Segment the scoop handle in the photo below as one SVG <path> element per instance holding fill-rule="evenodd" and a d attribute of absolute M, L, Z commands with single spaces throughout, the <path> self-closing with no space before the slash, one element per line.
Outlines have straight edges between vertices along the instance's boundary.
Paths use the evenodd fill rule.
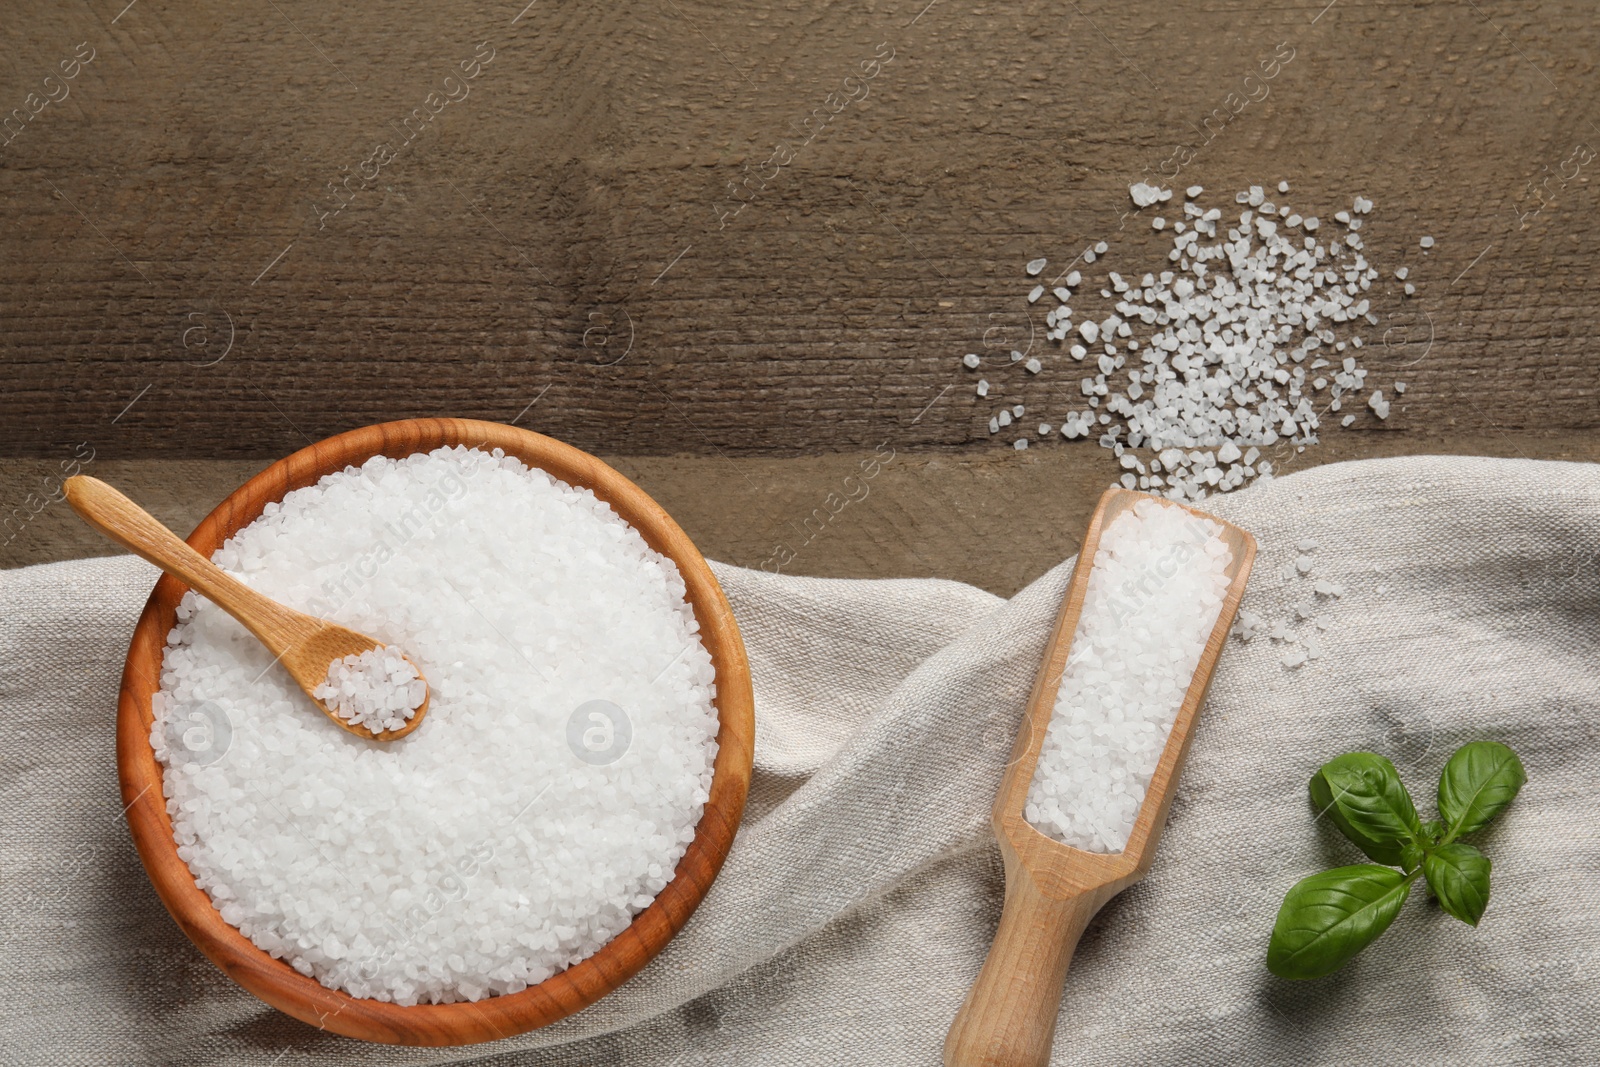
<path fill-rule="evenodd" d="M 1007 871 L 1006 894 L 998 929 L 984 964 L 950 1028 L 944 1048 L 944 1067 L 1046 1067 L 1049 1061 L 1065 977 L 1081 934 L 1104 900 L 1092 889 L 1064 898 L 1046 895 L 1028 871 L 1014 866 Z"/>
<path fill-rule="evenodd" d="M 63 489 L 68 503 L 87 524 L 207 597 L 243 624 L 275 652 L 287 647 L 295 621 L 294 613 L 250 589 L 212 563 L 138 505 L 108 484 L 90 476 L 78 475 L 67 479 Z"/>

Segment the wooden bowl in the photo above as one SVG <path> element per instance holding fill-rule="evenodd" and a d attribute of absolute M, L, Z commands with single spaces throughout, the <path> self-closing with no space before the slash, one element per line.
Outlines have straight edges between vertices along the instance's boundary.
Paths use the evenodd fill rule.
<path fill-rule="evenodd" d="M 128 654 L 119 699 L 117 759 L 126 816 L 138 853 L 160 898 L 180 927 L 212 962 L 259 999 L 309 1024 L 350 1037 L 391 1044 L 458 1045 L 509 1037 L 561 1019 L 595 1002 L 637 973 L 689 919 L 722 866 L 740 822 L 752 770 L 754 731 L 753 698 L 747 658 L 727 601 L 700 552 L 661 507 L 628 479 L 596 458 L 545 436 L 501 424 L 459 419 L 419 419 L 375 425 L 326 439 L 271 465 L 224 500 L 186 540 L 206 556 L 290 491 L 378 454 L 397 458 L 443 446 L 496 447 L 604 500 L 654 548 L 677 564 L 715 669 L 719 743 L 710 794 L 696 832 L 671 881 L 633 922 L 595 954 L 523 992 L 456 1004 L 407 1006 L 353 997 L 324 986 L 264 952 L 222 918 L 178 854 L 162 791 L 162 768 L 151 749 L 152 697 L 157 690 L 166 635 L 175 624 L 175 609 L 187 587 L 168 575 L 159 580 L 138 622 Z"/>

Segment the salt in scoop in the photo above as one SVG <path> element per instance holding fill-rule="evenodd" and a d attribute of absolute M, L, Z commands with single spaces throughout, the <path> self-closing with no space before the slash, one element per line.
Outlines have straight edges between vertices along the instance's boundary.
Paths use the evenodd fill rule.
<path fill-rule="evenodd" d="M 342 702 L 335 693 L 337 682 L 375 660 L 387 660 L 391 671 L 403 654 L 368 636 L 291 609 L 249 588 L 216 566 L 119 491 L 94 477 L 78 475 L 66 480 L 64 490 L 68 503 L 89 525 L 181 581 L 225 610 L 268 648 L 315 705 L 342 729 L 367 740 L 392 741 L 405 737 L 421 724 L 431 697 L 421 670 L 407 660 L 422 686 L 421 702 L 401 725 L 376 731 L 365 722 L 385 725 L 399 721 L 399 712 L 364 714 L 352 709 L 368 687 L 352 679 L 356 693 Z M 332 707 L 316 694 L 320 688 L 338 706 Z M 330 667 L 338 661 L 345 661 L 330 680 Z M 353 664 L 345 657 L 358 657 Z"/>
<path fill-rule="evenodd" d="M 1002 915 L 989 954 L 949 1030 L 944 1049 L 945 1067 L 1045 1067 L 1049 1061 L 1066 973 L 1079 938 L 1098 910 L 1121 890 L 1141 879 L 1151 866 L 1198 713 L 1248 580 L 1256 549 L 1252 535 L 1213 516 L 1187 509 L 1222 528 L 1219 536 L 1229 547 L 1228 584 L 1221 608 L 1170 731 L 1123 851 L 1114 853 L 1089 852 L 1063 844 L 1028 823 L 1023 812 L 1078 625 L 1103 530 L 1120 514 L 1153 496 L 1113 487 L 1099 500 L 1080 550 L 1074 572 L 1045 652 L 993 809 L 992 822 L 1004 861 L 1006 886 Z M 1183 507 L 1161 499 L 1162 507 Z"/>

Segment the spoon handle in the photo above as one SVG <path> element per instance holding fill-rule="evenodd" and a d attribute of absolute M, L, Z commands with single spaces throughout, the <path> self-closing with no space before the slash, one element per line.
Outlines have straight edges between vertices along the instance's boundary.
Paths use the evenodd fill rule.
<path fill-rule="evenodd" d="M 998 929 L 985 962 L 951 1026 L 944 1048 L 944 1067 L 1047 1067 L 1067 970 L 1081 934 L 1103 902 L 1093 888 L 1063 899 L 1045 894 L 1030 873 L 1019 865 L 1007 872 L 1005 901 Z"/>
<path fill-rule="evenodd" d="M 77 475 L 65 481 L 64 492 L 69 504 L 90 526 L 180 580 L 224 609 L 274 651 L 282 650 L 284 635 L 294 632 L 297 614 L 254 591 L 213 564 L 138 505 L 110 485 L 90 476 Z"/>

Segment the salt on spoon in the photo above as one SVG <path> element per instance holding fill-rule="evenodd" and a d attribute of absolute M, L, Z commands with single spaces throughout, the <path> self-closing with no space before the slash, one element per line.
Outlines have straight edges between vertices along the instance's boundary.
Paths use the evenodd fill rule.
<path fill-rule="evenodd" d="M 86 523 L 216 603 L 265 645 L 322 712 L 348 732 L 367 739 L 392 742 L 408 735 L 421 724 L 429 703 L 428 687 L 419 669 L 399 651 L 365 635 L 291 609 L 249 588 L 212 563 L 119 491 L 93 477 L 79 475 L 68 479 L 63 487 L 68 504 Z"/>
<path fill-rule="evenodd" d="M 992 822 L 1004 861 L 1006 885 L 1002 915 L 989 954 L 950 1029 L 944 1048 L 944 1067 L 1044 1067 L 1049 1061 L 1065 978 L 1078 938 L 1101 907 L 1124 888 L 1140 880 L 1150 868 L 1201 704 L 1248 580 L 1257 545 L 1249 533 L 1218 519 L 1151 495 L 1113 487 L 1102 496 L 1083 540 L 1074 573 L 1048 643 L 993 809 Z M 1099 842 L 1084 840 L 1032 799 L 1043 826 L 1030 823 L 1027 810 L 1037 768 L 1051 774 L 1050 727 L 1062 692 L 1070 661 L 1085 658 L 1074 650 L 1104 532 L 1127 512 L 1152 506 L 1179 509 L 1228 547 L 1225 592 L 1126 836 L 1118 826 L 1103 827 Z M 1141 573 L 1110 594 L 1119 600 L 1112 611 L 1090 604 L 1089 628 L 1115 619 L 1117 626 L 1155 630 L 1167 623 L 1158 616 L 1172 607 L 1163 589 L 1191 557 L 1176 540 L 1169 551 L 1130 553 L 1128 561 L 1141 561 Z M 1063 843 L 1068 837 L 1094 848 L 1111 848 L 1121 841 L 1121 851 L 1093 851 Z M 1106 812 L 1080 811 L 1092 821 L 1106 821 Z M 1091 662 L 1090 672 L 1106 674 L 1109 664 Z M 1100 738 L 1102 749 L 1115 739 Z M 1068 721 L 1069 731 L 1083 724 Z"/>

